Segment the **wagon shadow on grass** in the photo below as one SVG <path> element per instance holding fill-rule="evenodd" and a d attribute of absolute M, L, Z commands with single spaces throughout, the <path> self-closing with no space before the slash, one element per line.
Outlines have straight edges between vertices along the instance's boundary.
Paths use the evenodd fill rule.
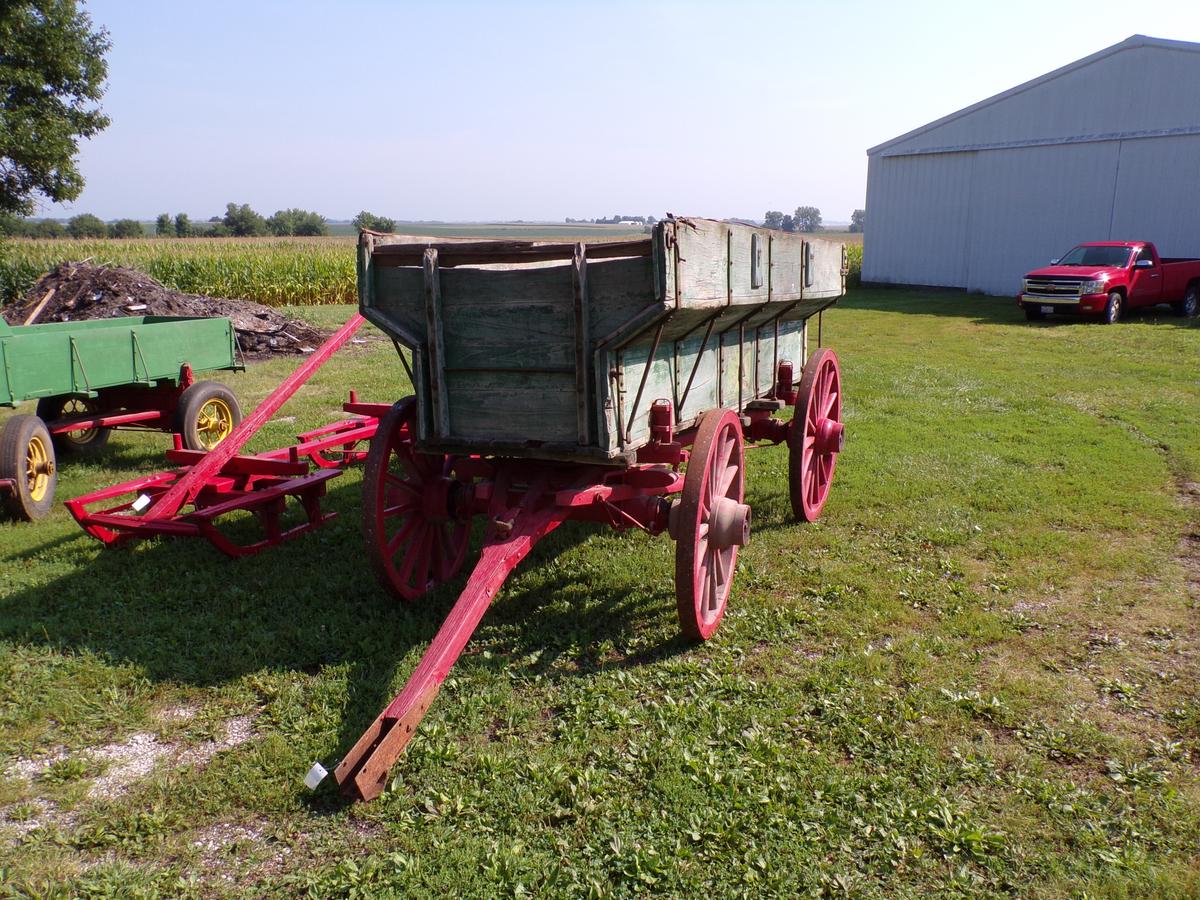
<path fill-rule="evenodd" d="M 423 651 L 451 609 L 479 552 L 478 530 L 462 575 L 404 607 L 381 589 L 363 559 L 357 483 L 331 490 L 324 505 L 339 517 L 314 532 L 257 556 L 228 561 L 204 541 L 160 540 L 101 550 L 81 532 L 53 539 L 32 552 L 38 554 L 52 549 L 89 560 L 52 582 L 16 589 L 0 602 L 0 640 L 96 655 L 113 664 L 136 666 L 150 681 L 216 688 L 258 671 L 289 670 L 314 675 L 327 666 L 349 664 L 347 694 L 337 738 L 337 754 L 348 749 L 394 694 L 398 671 L 413 651 Z M 573 549 L 597 531 L 596 526 L 568 523 L 537 545 L 483 622 L 504 625 L 504 652 L 494 665 L 542 649 L 541 669 L 571 649 L 579 646 L 574 674 L 580 677 L 613 665 L 636 667 L 684 650 L 690 645 L 675 637 L 615 659 L 601 657 L 588 648 L 626 644 L 647 618 L 662 614 L 662 592 L 674 608 L 669 580 L 662 590 L 628 592 L 620 582 L 596 587 L 565 571 L 521 585 L 519 576 Z M 562 607 L 555 598 L 583 592 L 589 602 Z M 327 809 L 329 800 L 316 795 L 313 805 Z"/>

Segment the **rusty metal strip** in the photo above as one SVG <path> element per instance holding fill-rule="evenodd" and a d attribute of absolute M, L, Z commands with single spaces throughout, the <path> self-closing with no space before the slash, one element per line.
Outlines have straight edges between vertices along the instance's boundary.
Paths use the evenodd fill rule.
<path fill-rule="evenodd" d="M 410 384 L 415 386 L 415 381 L 413 375 L 413 371 L 409 363 L 404 355 L 402 346 L 398 340 L 393 337 L 392 342 L 404 369 L 409 379 Z"/>
<path fill-rule="evenodd" d="M 444 436 L 449 434 L 449 414 L 447 390 L 445 379 L 445 351 L 441 310 L 439 255 L 437 248 L 426 248 L 422 256 L 430 379 L 434 434 Z"/>
<path fill-rule="evenodd" d="M 630 410 L 628 421 L 626 425 L 625 438 L 626 443 L 631 440 L 632 429 L 648 377 L 656 355 L 667 319 L 664 319 L 658 326 L 649 352 L 635 398 Z"/>
<path fill-rule="evenodd" d="M 696 359 L 681 397 L 677 405 L 676 414 L 677 418 L 681 418 L 687 398 L 696 375 L 714 325 L 723 312 L 723 310 L 707 319 L 707 326 Z M 718 383 L 720 379 L 719 362 L 718 364 Z"/>
<path fill-rule="evenodd" d="M 583 243 L 576 243 L 572 262 L 572 272 L 575 342 L 575 368 L 578 444 L 585 446 L 591 444 L 591 424 L 589 414 L 589 394 L 588 347 L 590 338 L 588 324 L 587 249 Z"/>

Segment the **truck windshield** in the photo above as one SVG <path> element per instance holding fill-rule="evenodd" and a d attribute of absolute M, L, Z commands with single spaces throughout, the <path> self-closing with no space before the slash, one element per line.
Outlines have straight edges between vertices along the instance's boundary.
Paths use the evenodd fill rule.
<path fill-rule="evenodd" d="M 1059 260 L 1059 265 L 1073 266 L 1124 267 L 1128 265 L 1131 248 L 1115 246 L 1076 246 Z"/>

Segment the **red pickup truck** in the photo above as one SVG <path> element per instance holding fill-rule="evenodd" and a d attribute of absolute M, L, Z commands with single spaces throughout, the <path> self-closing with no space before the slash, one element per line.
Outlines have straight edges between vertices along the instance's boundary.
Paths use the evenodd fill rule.
<path fill-rule="evenodd" d="M 1030 320 L 1042 319 L 1048 314 L 1074 314 L 1099 316 L 1104 323 L 1114 323 L 1129 309 L 1169 303 L 1179 316 L 1195 316 L 1200 305 L 1200 258 L 1161 258 L 1154 244 L 1147 242 L 1089 242 L 1078 245 L 1048 267 L 1036 270 L 1025 275 L 1018 303 Z"/>

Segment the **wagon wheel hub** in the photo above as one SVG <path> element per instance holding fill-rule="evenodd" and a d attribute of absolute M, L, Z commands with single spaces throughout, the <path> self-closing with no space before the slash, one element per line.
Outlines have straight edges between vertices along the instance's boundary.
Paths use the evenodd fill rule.
<path fill-rule="evenodd" d="M 426 520 L 432 523 L 443 523 L 455 518 L 455 498 L 463 485 L 453 479 L 444 476 L 433 479 L 426 484 L 422 491 L 421 510 Z"/>
<path fill-rule="evenodd" d="M 749 505 L 727 497 L 722 497 L 715 502 L 711 511 L 708 524 L 709 529 L 708 534 L 709 540 L 714 547 L 723 549 L 733 546 L 744 546 L 749 539 L 751 513 Z"/>
<path fill-rule="evenodd" d="M 828 418 L 822 418 L 818 421 L 815 431 L 814 449 L 819 454 L 841 453 L 844 447 L 845 435 L 844 423 Z"/>

